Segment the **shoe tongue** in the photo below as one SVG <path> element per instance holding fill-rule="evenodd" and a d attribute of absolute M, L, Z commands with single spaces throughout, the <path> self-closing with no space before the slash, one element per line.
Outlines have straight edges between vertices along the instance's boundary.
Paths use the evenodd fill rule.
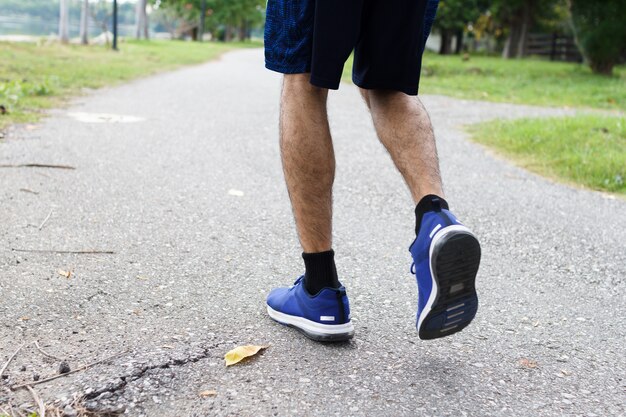
<path fill-rule="evenodd" d="M 439 212 L 442 210 L 442 206 L 441 201 L 439 198 L 433 198 L 431 201 L 433 211 Z"/>

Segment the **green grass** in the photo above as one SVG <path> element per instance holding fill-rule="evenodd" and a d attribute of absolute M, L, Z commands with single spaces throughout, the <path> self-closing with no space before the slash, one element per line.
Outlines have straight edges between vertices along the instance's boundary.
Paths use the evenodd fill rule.
<path fill-rule="evenodd" d="M 79 94 L 85 88 L 96 88 L 171 69 L 184 65 L 200 63 L 216 58 L 221 54 L 234 48 L 262 46 L 258 43 L 203 43 L 172 41 L 129 41 L 119 44 L 120 52 L 114 52 L 102 46 L 89 46 L 50 44 L 40 45 L 33 44 L 0 42 L 0 104 L 8 108 L 8 113 L 0 116 L 0 130 L 13 123 L 35 122 L 43 115 L 42 110 L 60 105 L 68 97 Z"/>
<path fill-rule="evenodd" d="M 420 89 L 421 94 L 441 94 L 460 98 L 480 100 L 551 106 L 586 107 L 622 111 L 626 110 L 626 66 L 617 67 L 613 77 L 595 75 L 583 64 L 552 62 L 536 59 L 504 60 L 497 57 L 471 56 L 466 62 L 460 56 L 441 56 L 428 52 L 424 57 Z M 344 68 L 344 80 L 350 80 L 352 57 Z"/>
<path fill-rule="evenodd" d="M 570 183 L 576 183 L 593 189 L 612 192 L 626 195 L 626 118 L 593 115 L 543 119 L 524 119 L 512 121 L 495 121 L 468 127 L 475 141 L 487 145 L 503 155 L 509 157 L 523 167 L 540 174 Z"/>

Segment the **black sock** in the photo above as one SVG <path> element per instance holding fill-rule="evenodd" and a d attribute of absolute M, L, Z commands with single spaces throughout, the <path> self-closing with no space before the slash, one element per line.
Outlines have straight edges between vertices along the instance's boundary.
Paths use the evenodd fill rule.
<path fill-rule="evenodd" d="M 420 230 L 421 222 L 424 213 L 431 211 L 440 211 L 444 209 L 448 210 L 449 208 L 448 203 L 443 198 L 436 195 L 429 194 L 423 197 L 417 205 L 415 209 L 416 221 L 416 235 L 418 235 Z"/>
<path fill-rule="evenodd" d="M 304 285 L 308 292 L 312 295 L 319 293 L 324 287 L 335 288 L 340 288 L 334 258 L 334 250 L 329 251 L 316 253 L 302 253 L 305 265 L 305 270 Z"/>

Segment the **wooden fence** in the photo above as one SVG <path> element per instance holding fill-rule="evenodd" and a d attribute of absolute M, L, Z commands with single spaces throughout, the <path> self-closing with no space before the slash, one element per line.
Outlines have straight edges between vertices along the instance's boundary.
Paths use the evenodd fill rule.
<path fill-rule="evenodd" d="M 574 37 L 568 36 L 563 36 L 556 34 L 529 34 L 525 52 L 526 56 L 532 55 L 546 57 L 553 61 L 582 62 L 583 58 L 575 43 Z"/>

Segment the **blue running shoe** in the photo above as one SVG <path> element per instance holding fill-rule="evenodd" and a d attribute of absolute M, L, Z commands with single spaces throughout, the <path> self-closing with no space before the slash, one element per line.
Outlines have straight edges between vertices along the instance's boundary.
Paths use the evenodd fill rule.
<path fill-rule="evenodd" d="M 478 300 L 475 288 L 475 279 L 479 267 L 481 252 L 480 245 L 475 235 L 466 227 L 461 224 L 450 211 L 441 208 L 440 200 L 433 200 L 433 209 L 424 213 L 420 224 L 419 233 L 409 249 L 414 261 L 410 271 L 416 275 L 418 289 L 418 308 L 416 325 L 420 339 L 433 339 L 447 336 L 462 330 L 474 319 L 478 306 Z"/>
<path fill-rule="evenodd" d="M 349 303 L 344 286 L 337 289 L 325 288 L 312 297 L 305 288 L 302 276 L 296 280 L 293 286 L 286 288 L 278 288 L 271 291 L 267 298 L 267 312 L 272 319 L 282 324 L 293 327 L 300 331 L 306 336 L 314 340 L 328 342 L 350 340 L 354 334 L 354 327 L 350 320 L 350 314 Z"/>

